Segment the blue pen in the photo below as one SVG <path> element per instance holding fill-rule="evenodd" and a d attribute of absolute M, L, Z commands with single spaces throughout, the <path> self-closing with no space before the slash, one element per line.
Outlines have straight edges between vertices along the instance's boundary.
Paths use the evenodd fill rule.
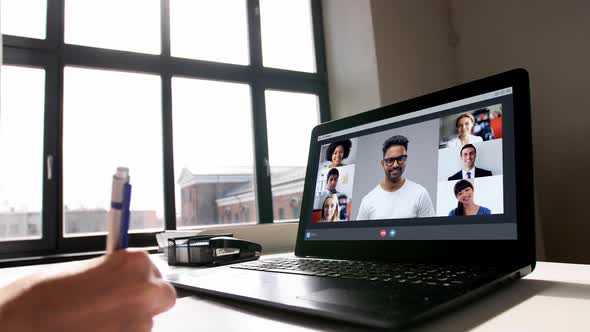
<path fill-rule="evenodd" d="M 112 182 L 111 203 L 111 207 L 108 212 L 107 227 L 108 234 L 107 239 L 106 249 L 108 253 L 127 247 L 127 233 L 129 225 L 129 214 L 131 187 L 129 183 L 129 170 L 125 167 L 118 167 L 117 172 L 113 175 Z"/>
<path fill-rule="evenodd" d="M 120 234 L 120 238 L 119 245 L 117 249 L 124 249 L 128 247 L 128 233 L 130 221 L 130 211 L 131 191 L 132 187 L 130 183 L 126 182 L 123 188 L 123 204 L 121 213 Z M 126 180 L 129 181 L 129 176 Z"/>

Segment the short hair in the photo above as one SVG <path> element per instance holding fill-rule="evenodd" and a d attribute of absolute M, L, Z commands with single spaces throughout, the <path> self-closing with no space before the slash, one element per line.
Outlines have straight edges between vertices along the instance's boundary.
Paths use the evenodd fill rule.
<path fill-rule="evenodd" d="M 457 182 L 454 187 L 454 193 L 456 197 L 463 189 L 469 188 L 474 189 L 473 184 L 469 181 L 464 179 Z"/>
<path fill-rule="evenodd" d="M 406 150 L 407 151 L 409 141 L 408 140 L 405 136 L 400 135 L 396 135 L 387 139 L 383 144 L 383 149 L 382 147 L 383 152 L 383 156 L 385 156 L 386 152 L 390 147 L 395 145 L 399 145 L 403 146 Z"/>
<path fill-rule="evenodd" d="M 472 124 L 476 123 L 475 122 L 475 119 L 471 113 L 464 113 L 458 116 L 456 120 L 456 127 L 457 129 L 458 125 L 460 119 L 465 117 L 471 120 Z"/>
<path fill-rule="evenodd" d="M 337 175 L 335 176 L 339 177 L 339 172 L 337 168 L 332 168 L 328 171 L 327 178 L 325 179 L 329 179 L 331 175 Z"/>
<path fill-rule="evenodd" d="M 343 159 L 344 159 L 348 158 L 351 149 L 352 143 L 349 139 L 345 140 L 344 140 L 331 143 L 328 147 L 326 153 L 326 160 L 331 161 L 332 159 L 332 155 L 338 146 L 342 146 L 344 150 L 344 154 Z"/>
<path fill-rule="evenodd" d="M 460 152 L 460 156 L 462 156 L 462 151 L 467 148 L 473 148 L 475 153 L 477 153 L 477 150 L 474 145 L 469 143 L 470 144 L 466 144 L 461 148 Z"/>

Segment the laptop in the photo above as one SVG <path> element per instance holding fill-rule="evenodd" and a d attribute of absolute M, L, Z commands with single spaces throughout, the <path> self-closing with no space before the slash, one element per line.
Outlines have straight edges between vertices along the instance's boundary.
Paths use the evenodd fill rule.
<path fill-rule="evenodd" d="M 374 327 L 401 328 L 463 305 L 509 282 L 529 274 L 535 268 L 534 216 L 531 127 L 528 73 L 523 69 L 516 69 L 497 75 L 316 126 L 312 131 L 295 252 L 293 256 L 264 259 L 220 268 L 204 276 L 181 274 L 169 279 L 176 287 L 293 311 Z"/>

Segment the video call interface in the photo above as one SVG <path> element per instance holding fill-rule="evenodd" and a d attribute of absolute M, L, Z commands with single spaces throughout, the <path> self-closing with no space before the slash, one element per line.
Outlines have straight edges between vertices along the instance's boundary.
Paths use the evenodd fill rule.
<path fill-rule="evenodd" d="M 513 156 L 512 99 L 512 88 L 508 87 L 482 95 L 393 118 L 389 121 L 382 121 L 318 138 L 320 148 L 314 197 L 304 236 L 305 240 L 381 240 L 516 239 L 516 231 L 513 171 L 514 160 L 505 156 Z"/>

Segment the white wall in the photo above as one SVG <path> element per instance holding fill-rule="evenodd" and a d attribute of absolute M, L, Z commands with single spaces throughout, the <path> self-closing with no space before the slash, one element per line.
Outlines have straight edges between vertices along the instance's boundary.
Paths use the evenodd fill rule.
<path fill-rule="evenodd" d="M 334 119 L 355 114 L 406 99 L 448 87 L 456 82 L 454 50 L 452 46 L 454 38 L 449 22 L 449 7 L 446 0 L 423 0 L 403 1 L 381 0 L 323 0 L 323 10 L 326 41 L 326 52 L 328 66 L 331 112 Z"/>
<path fill-rule="evenodd" d="M 323 19 L 326 38 L 325 43 L 328 69 L 331 110 L 332 117 L 336 119 L 379 107 L 381 103 L 379 93 L 379 88 L 372 21 L 370 4 L 370 0 L 323 0 Z"/>
<path fill-rule="evenodd" d="M 449 87 L 456 82 L 455 67 L 454 63 L 455 59 L 453 45 L 454 37 L 450 28 L 449 19 L 449 7 L 446 0 L 372 0 L 371 4 L 378 68 L 380 94 L 382 105 L 386 105 Z"/>
<path fill-rule="evenodd" d="M 566 0 L 562 1 L 542 0 L 511 1 L 507 0 L 452 0 L 453 22 L 459 38 L 458 46 L 456 51 L 459 81 L 467 81 L 516 67 L 524 67 L 530 72 L 532 105 L 535 183 L 544 238 L 547 260 L 553 260 L 590 263 L 590 243 L 587 238 L 590 233 L 590 221 L 586 207 L 589 198 L 590 178 L 587 173 L 590 168 L 590 141 L 587 136 L 590 123 L 589 101 L 590 91 L 590 2 L 583 0 Z"/>

